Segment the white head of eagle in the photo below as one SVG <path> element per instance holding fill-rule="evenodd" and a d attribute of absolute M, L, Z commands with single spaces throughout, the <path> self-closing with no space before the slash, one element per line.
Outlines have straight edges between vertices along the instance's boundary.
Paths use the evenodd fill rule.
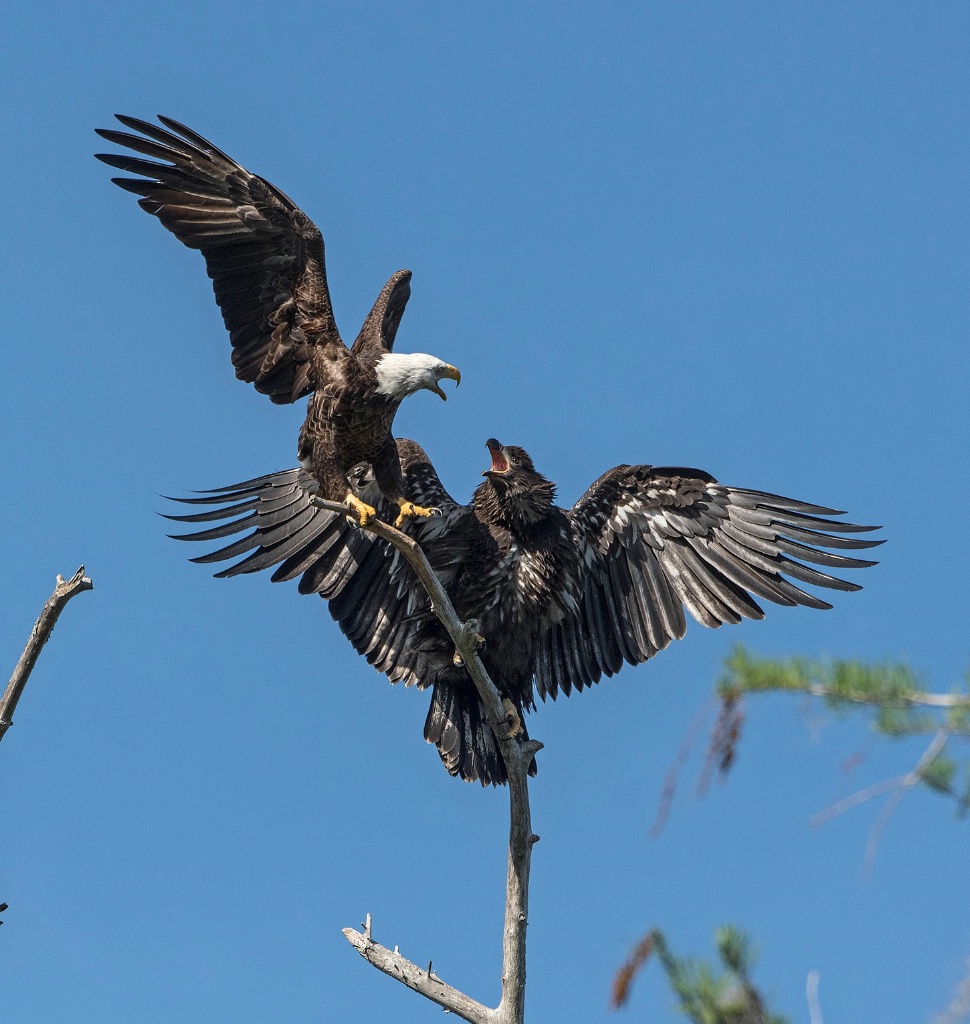
<path fill-rule="evenodd" d="M 377 393 L 400 401 L 419 390 L 424 389 L 434 391 L 443 401 L 448 399 L 438 383 L 442 378 L 454 379 L 460 385 L 461 375 L 455 367 L 434 356 L 422 353 L 401 354 L 397 353 L 386 353 L 376 363 L 376 373 L 378 381 Z"/>

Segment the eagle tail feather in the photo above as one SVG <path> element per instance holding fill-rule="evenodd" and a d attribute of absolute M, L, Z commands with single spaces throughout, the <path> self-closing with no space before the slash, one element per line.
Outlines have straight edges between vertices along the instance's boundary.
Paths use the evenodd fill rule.
<path fill-rule="evenodd" d="M 495 736 L 476 691 L 470 683 L 458 684 L 439 679 L 435 683 L 424 732 L 426 741 L 435 744 L 442 761 L 450 774 L 469 782 L 479 781 L 482 786 L 506 784 L 508 780 L 506 767 Z M 523 721 L 522 731 L 517 736 L 521 742 L 529 739 Z M 530 775 L 536 775 L 536 764 L 534 759 L 529 770 Z M 522 722 L 522 708 L 516 701 L 516 709 Z"/>

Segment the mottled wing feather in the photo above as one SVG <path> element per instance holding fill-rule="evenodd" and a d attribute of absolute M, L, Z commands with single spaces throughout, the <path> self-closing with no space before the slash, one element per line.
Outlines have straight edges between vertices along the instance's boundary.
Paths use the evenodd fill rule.
<path fill-rule="evenodd" d="M 616 673 L 625 661 L 637 665 L 685 634 L 684 609 L 709 628 L 764 616 L 755 597 L 781 604 L 827 609 L 831 605 L 797 586 L 788 578 L 829 589 L 858 590 L 860 586 L 803 564 L 808 562 L 838 569 L 855 569 L 876 563 L 839 552 L 873 547 L 883 542 L 848 536 L 876 529 L 830 519 L 843 512 L 762 492 L 724 486 L 702 471 L 677 467 L 619 466 L 600 477 L 568 513 L 581 569 L 582 600 L 576 613 L 545 631 L 538 643 L 535 680 L 541 697 L 567 694 Z"/>
<path fill-rule="evenodd" d="M 231 341 L 236 375 L 279 404 L 292 402 L 329 382 L 316 379 L 311 353 L 315 346 L 334 346 L 336 364 L 348 357 L 334 321 L 325 270 L 324 243 L 319 229 L 283 192 L 261 177 L 252 174 L 199 135 L 172 119 L 159 117 L 165 128 L 131 117 L 116 115 L 122 124 L 140 134 L 98 129 L 98 134 L 109 141 L 154 159 L 148 160 L 124 154 L 97 154 L 99 160 L 141 178 L 113 178 L 120 187 L 142 197 L 138 204 L 160 221 L 185 244 L 202 252 Z"/>

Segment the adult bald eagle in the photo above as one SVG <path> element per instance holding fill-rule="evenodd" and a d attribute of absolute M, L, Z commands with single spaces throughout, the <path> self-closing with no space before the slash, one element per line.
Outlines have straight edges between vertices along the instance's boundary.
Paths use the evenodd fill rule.
<path fill-rule="evenodd" d="M 131 117 L 116 115 L 120 122 L 141 135 L 98 128 L 103 139 L 157 159 L 149 160 L 122 154 L 96 154 L 104 163 L 144 177 L 112 179 L 122 188 L 142 197 L 138 203 L 189 247 L 201 250 L 231 341 L 236 375 L 280 405 L 311 395 L 298 446 L 300 463 L 311 472 L 322 497 L 350 504 L 365 524 L 376 512 L 354 494 L 346 474 L 357 462 L 371 462 L 382 494 L 398 506 L 398 525 L 407 516 L 430 516 L 433 510 L 406 501 L 391 425 L 401 400 L 423 388 L 447 399 L 438 382 L 444 377 L 460 382 L 459 370 L 432 355 L 392 353 L 392 347 L 410 292 L 411 271 L 401 269 L 387 281 L 350 350 L 342 342 L 333 315 L 325 268 L 324 242 L 320 230 L 283 192 L 261 177 L 253 175 L 198 134 L 170 118 L 158 117 L 167 130 Z"/>
<path fill-rule="evenodd" d="M 832 607 L 784 578 L 850 592 L 861 587 L 809 567 L 804 561 L 844 569 L 876 564 L 839 553 L 882 543 L 852 536 L 875 528 L 832 520 L 842 512 L 758 491 L 725 486 L 697 469 L 620 465 L 598 478 L 570 510 L 554 505 L 555 485 L 539 474 L 524 449 L 488 440 L 491 464 L 468 506 L 459 504 L 446 492 L 425 452 L 413 441 L 397 441 L 406 494 L 412 502 L 441 508 L 441 518 L 408 521 L 404 529 L 418 540 L 462 618 L 478 618 L 486 641 L 482 660 L 500 692 L 521 711 L 535 709 L 535 692 L 543 699 L 581 690 L 629 664 L 642 663 L 686 633 L 685 609 L 706 627 L 764 617 L 755 597 L 790 606 Z M 216 575 L 226 577 L 277 566 L 273 581 L 300 578 L 301 593 L 319 593 L 356 650 L 392 681 L 434 689 L 424 736 L 436 745 L 449 773 L 486 784 L 506 782 L 505 766 L 474 687 L 413 572 L 396 550 L 367 532 L 350 529 L 343 518 L 310 505 L 311 478 L 295 468 L 180 501 L 220 507 L 170 518 L 191 523 L 228 521 L 178 539 L 206 541 L 250 531 L 235 543 L 192 561 L 213 562 L 248 556 Z M 357 466 L 352 481 L 365 500 L 375 500 L 373 473 Z"/>

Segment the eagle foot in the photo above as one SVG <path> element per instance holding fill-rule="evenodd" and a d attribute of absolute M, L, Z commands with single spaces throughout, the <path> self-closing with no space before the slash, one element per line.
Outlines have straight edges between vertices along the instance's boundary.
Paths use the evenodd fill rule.
<path fill-rule="evenodd" d="M 501 724 L 504 735 L 500 738 L 507 739 L 511 739 L 520 734 L 523 730 L 523 724 L 517 709 L 513 702 L 507 698 L 503 698 L 502 702 L 506 715 Z"/>
<path fill-rule="evenodd" d="M 362 501 L 351 492 L 345 496 L 344 502 L 351 508 L 358 518 L 356 522 L 351 516 L 347 516 L 348 521 L 354 525 L 365 527 L 376 518 L 376 510 L 371 506 Z"/>
<path fill-rule="evenodd" d="M 485 648 L 486 642 L 485 637 L 478 633 L 480 626 L 479 619 L 471 618 L 462 623 L 460 646 L 467 649 L 467 645 L 471 643 L 475 652 L 479 653 Z M 452 660 L 455 667 L 463 667 L 465 662 L 457 645 Z"/>
<path fill-rule="evenodd" d="M 441 510 L 437 508 L 427 508 L 417 505 L 405 499 L 399 499 L 399 514 L 395 522 L 395 527 L 400 529 L 408 518 L 417 517 L 424 517 L 441 516 Z"/>
<path fill-rule="evenodd" d="M 480 653 L 486 647 L 486 641 L 484 637 L 476 632 L 471 635 L 476 653 Z M 455 667 L 464 667 L 465 661 L 457 648 L 456 648 L 453 655 L 452 662 Z"/>

